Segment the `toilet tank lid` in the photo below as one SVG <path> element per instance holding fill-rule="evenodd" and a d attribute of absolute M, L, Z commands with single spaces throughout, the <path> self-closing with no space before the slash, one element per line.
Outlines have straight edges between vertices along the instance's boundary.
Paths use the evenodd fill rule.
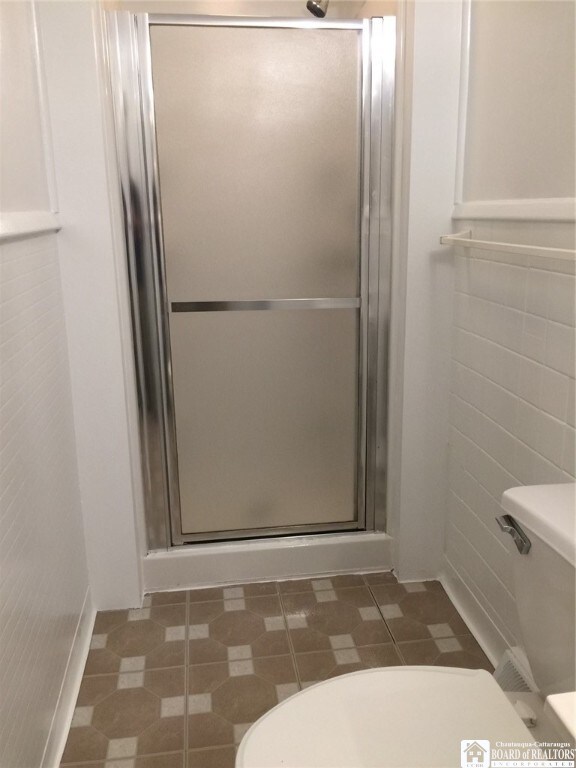
<path fill-rule="evenodd" d="M 502 497 L 502 508 L 513 517 L 528 531 L 532 532 L 574 566 L 576 562 L 576 483 L 516 487 L 505 491 Z"/>

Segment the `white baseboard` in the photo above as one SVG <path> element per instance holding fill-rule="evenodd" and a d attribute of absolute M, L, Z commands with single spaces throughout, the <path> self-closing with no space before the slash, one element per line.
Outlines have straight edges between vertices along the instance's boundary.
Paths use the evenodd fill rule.
<path fill-rule="evenodd" d="M 58 699 L 47 739 L 41 764 L 41 768 L 58 768 L 65 745 L 81 682 L 85 664 L 89 649 L 96 613 L 91 599 L 90 590 L 88 587 L 85 597 L 72 644 Z"/>
<path fill-rule="evenodd" d="M 493 665 L 497 666 L 504 652 L 511 649 L 512 645 L 504 636 L 494 623 L 470 589 L 465 583 L 449 561 L 445 557 L 442 564 L 442 572 L 439 579 L 451 600 L 466 623 L 482 649 Z"/>
<path fill-rule="evenodd" d="M 576 221 L 576 198 L 546 198 L 544 199 L 527 199 L 483 200 L 458 203 L 454 206 L 452 219 L 476 220 L 513 220 L 571 222 Z"/>
<path fill-rule="evenodd" d="M 209 543 L 178 547 L 168 551 L 150 553 L 143 559 L 143 575 L 145 592 L 173 589 L 182 589 L 230 583 L 296 578 L 329 573 L 346 573 L 376 570 L 389 570 L 392 566 L 391 538 L 386 533 L 357 533 L 310 536 L 241 542 Z"/>

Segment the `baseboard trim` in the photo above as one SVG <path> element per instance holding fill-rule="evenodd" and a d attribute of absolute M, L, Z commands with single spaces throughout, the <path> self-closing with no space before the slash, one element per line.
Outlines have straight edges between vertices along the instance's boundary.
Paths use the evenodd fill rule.
<path fill-rule="evenodd" d="M 187 545 L 166 551 L 149 553 L 143 560 L 144 587 L 146 592 L 189 588 L 255 581 L 296 578 L 329 573 L 346 573 L 376 570 L 389 570 L 392 566 L 392 538 L 384 533 L 365 533 L 333 534 L 252 541 Z"/>
<path fill-rule="evenodd" d="M 41 768 L 58 768 L 65 745 L 81 682 L 85 664 L 89 649 L 96 613 L 91 597 L 89 587 L 86 592 L 71 648 L 56 706 L 52 720 L 41 763 Z"/>
<path fill-rule="evenodd" d="M 576 198 L 545 198 L 543 199 L 515 199 L 471 201 L 455 204 L 453 211 L 452 218 L 458 220 L 515 220 L 565 222 L 576 222 Z"/>
<path fill-rule="evenodd" d="M 472 632 L 484 652 L 492 664 L 496 667 L 504 652 L 511 649 L 512 645 L 499 630 L 471 590 L 448 560 L 444 558 L 442 565 L 442 571 L 439 579 L 451 600 Z"/>

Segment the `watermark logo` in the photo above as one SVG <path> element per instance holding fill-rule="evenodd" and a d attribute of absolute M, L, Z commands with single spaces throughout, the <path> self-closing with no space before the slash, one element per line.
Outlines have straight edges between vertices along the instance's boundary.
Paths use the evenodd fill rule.
<path fill-rule="evenodd" d="M 575 755 L 575 750 L 569 743 L 543 742 L 496 742 L 492 744 L 489 740 L 475 739 L 461 740 L 461 768 L 576 768 Z"/>
<path fill-rule="evenodd" d="M 490 768 L 490 760 L 491 756 L 490 741 L 478 739 L 479 740 L 461 740 L 461 768 Z"/>

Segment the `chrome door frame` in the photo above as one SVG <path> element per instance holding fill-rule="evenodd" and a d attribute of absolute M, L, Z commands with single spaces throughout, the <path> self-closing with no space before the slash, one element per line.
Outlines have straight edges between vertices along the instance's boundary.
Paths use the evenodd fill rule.
<path fill-rule="evenodd" d="M 387 356 L 390 296 L 392 127 L 394 92 L 395 17 L 366 20 L 324 20 L 149 14 L 109 11 L 106 15 L 108 48 L 107 52 L 115 123 L 117 161 L 123 209 L 125 243 L 129 268 L 132 326 L 137 373 L 139 421 L 148 549 L 155 550 L 191 542 L 268 537 L 272 536 L 385 529 Z M 172 25 L 314 29 L 354 29 L 362 31 L 361 177 L 360 182 L 360 319 L 358 361 L 359 383 L 357 490 L 357 522 L 317 524 L 189 535 L 182 533 L 179 496 L 176 433 L 169 340 L 169 305 L 167 299 L 152 81 L 149 27 L 155 25 Z"/>

